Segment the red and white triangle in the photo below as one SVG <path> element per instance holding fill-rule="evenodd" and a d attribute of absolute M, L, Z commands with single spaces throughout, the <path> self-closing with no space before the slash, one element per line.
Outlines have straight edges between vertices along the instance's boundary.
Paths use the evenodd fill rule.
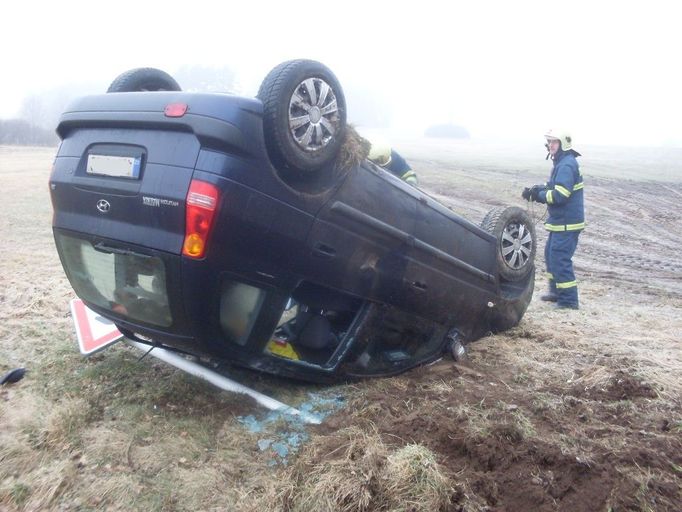
<path fill-rule="evenodd" d="M 73 299 L 70 303 L 71 310 L 76 330 L 80 352 L 84 355 L 89 355 L 101 350 L 118 341 L 124 337 L 117 328 L 114 323 L 91 310 L 79 299 Z"/>

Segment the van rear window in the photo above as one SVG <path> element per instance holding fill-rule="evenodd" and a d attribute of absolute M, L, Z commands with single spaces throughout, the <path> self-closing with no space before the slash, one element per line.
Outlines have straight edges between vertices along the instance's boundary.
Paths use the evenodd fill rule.
<path fill-rule="evenodd" d="M 165 264 L 160 258 L 106 246 L 101 243 L 93 245 L 90 241 L 74 237 L 61 233 L 56 233 L 57 246 L 70 282 L 79 297 L 86 301 L 131 319 L 163 327 L 172 325 L 172 320 L 166 287 L 166 277 Z"/>

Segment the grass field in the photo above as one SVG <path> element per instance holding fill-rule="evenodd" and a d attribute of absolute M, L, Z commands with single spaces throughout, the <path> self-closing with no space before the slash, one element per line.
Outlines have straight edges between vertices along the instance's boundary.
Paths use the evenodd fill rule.
<path fill-rule="evenodd" d="M 485 337 L 469 346 L 469 362 L 460 365 L 447 360 L 398 376 L 323 389 L 241 371 L 236 375 L 258 389 L 295 406 L 307 401 L 311 394 L 343 397 L 345 406 L 319 426 L 306 428 L 299 451 L 281 458 L 268 442 L 293 428 L 283 419 L 268 422 L 258 433 L 238 418 L 264 419 L 266 412 L 244 397 L 222 392 L 180 372 L 120 344 L 87 359 L 79 356 L 67 302 L 74 296 L 59 263 L 51 235 L 51 210 L 47 182 L 55 149 L 0 147 L 0 230 L 4 243 L 0 278 L 0 372 L 23 365 L 29 370 L 22 382 L 0 387 L 0 511 L 29 510 L 348 510 L 481 511 L 485 510 L 670 511 L 682 510 L 682 326 L 682 221 L 679 214 L 682 185 L 679 149 L 585 148 L 583 152 L 588 229 L 582 235 L 575 261 L 581 296 L 581 311 L 558 312 L 535 297 L 521 324 L 507 333 Z M 545 180 L 548 167 L 542 149 L 460 142 L 405 141 L 400 149 L 419 173 L 424 190 L 476 223 L 495 205 L 521 204 L 520 188 Z M 539 223 L 544 211 L 537 207 L 531 211 Z M 540 271 L 536 291 L 546 286 Z"/>

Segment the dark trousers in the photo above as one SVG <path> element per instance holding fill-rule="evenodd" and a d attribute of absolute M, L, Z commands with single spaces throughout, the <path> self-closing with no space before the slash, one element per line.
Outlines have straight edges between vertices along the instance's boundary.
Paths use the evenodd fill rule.
<path fill-rule="evenodd" d="M 550 232 L 545 248 L 545 259 L 549 279 L 550 293 L 556 294 L 558 298 L 557 303 L 560 306 L 578 306 L 578 293 L 577 284 L 573 269 L 572 258 L 577 247 L 580 231 L 566 231 L 564 232 Z"/>

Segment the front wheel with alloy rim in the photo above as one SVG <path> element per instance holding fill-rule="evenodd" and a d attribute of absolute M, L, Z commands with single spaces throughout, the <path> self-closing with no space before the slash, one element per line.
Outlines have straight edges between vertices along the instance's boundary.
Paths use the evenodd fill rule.
<path fill-rule="evenodd" d="M 270 159 L 276 167 L 307 173 L 314 173 L 334 160 L 342 143 L 346 124 L 346 107 L 343 92 L 335 75 L 325 66 L 319 62 L 308 60 L 293 60 L 278 65 L 266 76 L 256 96 L 263 102 L 263 126 L 266 145 Z"/>
<path fill-rule="evenodd" d="M 524 279 L 533 269 L 537 243 L 535 230 L 533 221 L 526 211 L 517 207 L 499 207 L 490 211 L 483 220 L 481 225 L 483 229 L 494 235 L 497 241 L 496 246 L 496 255 L 500 277 L 508 281 L 518 281 Z"/>

